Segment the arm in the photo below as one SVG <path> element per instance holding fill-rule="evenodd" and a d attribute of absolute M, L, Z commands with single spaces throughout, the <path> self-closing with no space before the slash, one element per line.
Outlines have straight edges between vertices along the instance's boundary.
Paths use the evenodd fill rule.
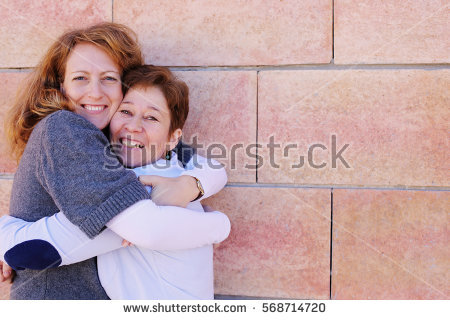
<path fill-rule="evenodd" d="M 60 212 L 50 217 L 46 217 L 34 222 L 27 222 L 23 220 L 9 216 L 0 217 L 0 260 L 7 262 L 14 270 L 29 269 L 38 270 L 76 263 L 119 248 L 123 239 L 110 230 L 106 230 L 92 240 L 87 237 L 78 227 L 73 224 Z"/>
<path fill-rule="evenodd" d="M 220 212 L 206 213 L 175 207 L 159 207 L 149 200 L 144 200 L 132 206 L 108 223 L 112 230 L 107 229 L 93 239 L 89 239 L 79 228 L 74 225 L 60 212 L 50 217 L 46 217 L 34 222 L 27 222 L 17 218 L 6 216 L 0 218 L 0 260 L 6 261 L 13 269 L 18 270 L 25 268 L 39 270 L 75 263 L 121 248 L 122 237 L 118 236 L 113 230 L 129 239 L 135 244 L 149 249 L 160 250 L 178 250 L 192 248 L 222 241 L 228 236 L 230 225 L 228 218 Z"/>
<path fill-rule="evenodd" d="M 152 191 L 151 196 L 153 201 L 159 205 L 168 205 L 185 207 L 199 196 L 199 191 L 196 180 L 191 177 L 197 178 L 200 182 L 204 191 L 204 195 L 200 199 L 204 199 L 220 191 L 225 185 L 227 181 L 227 177 L 226 172 L 223 166 L 215 160 L 202 157 L 195 153 L 186 165 L 184 170 L 179 177 L 173 178 L 163 177 L 152 175 L 141 175 L 139 179 L 143 184 L 152 186 Z"/>
<path fill-rule="evenodd" d="M 227 181 L 227 175 L 223 165 L 213 159 L 208 159 L 201 156 L 195 153 L 185 167 L 186 170 L 180 176 L 191 176 L 197 178 L 201 183 L 205 193 L 199 200 L 205 199 L 219 192 L 225 185 Z"/>
<path fill-rule="evenodd" d="M 123 168 L 115 156 L 108 149 L 109 144 L 105 135 L 91 123 L 80 116 L 68 111 L 58 111 L 41 121 L 42 125 L 35 134 L 39 134 L 40 148 L 40 153 L 37 159 L 39 165 L 37 175 L 41 184 L 51 197 L 60 211 L 64 212 L 67 218 L 81 229 L 88 237 L 92 238 L 99 234 L 106 222 L 130 206 L 141 200 L 150 198 L 148 193 L 132 172 Z"/>
<path fill-rule="evenodd" d="M 218 211 L 210 212 L 201 212 L 173 206 L 158 206 L 150 200 L 143 200 L 130 207 L 107 223 L 108 228 L 135 245 L 142 247 L 161 250 L 178 250 L 198 247 L 223 241 L 228 237 L 231 226 L 229 219 L 226 215 Z"/>

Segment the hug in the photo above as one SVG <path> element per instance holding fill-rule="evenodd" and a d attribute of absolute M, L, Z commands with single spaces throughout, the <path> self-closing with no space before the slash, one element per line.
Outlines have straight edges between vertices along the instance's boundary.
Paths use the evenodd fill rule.
<path fill-rule="evenodd" d="M 221 212 L 204 212 L 200 200 L 220 191 L 226 183 L 225 169 L 207 165 L 212 161 L 203 158 L 181 143 L 182 130 L 189 111 L 188 87 L 165 67 L 143 66 L 143 58 L 134 33 L 122 24 L 102 23 L 88 28 L 66 32 L 48 50 L 19 96 L 7 119 L 7 132 L 13 152 L 20 161 L 14 180 L 10 205 L 10 215 L 0 218 L 0 259 L 6 272 L 12 267 L 16 274 L 11 291 L 11 299 L 214 299 L 212 244 L 224 241 L 230 232 L 230 220 Z M 117 155 L 115 169 L 109 171 L 104 163 L 112 163 L 105 153 L 111 142 Z"/>

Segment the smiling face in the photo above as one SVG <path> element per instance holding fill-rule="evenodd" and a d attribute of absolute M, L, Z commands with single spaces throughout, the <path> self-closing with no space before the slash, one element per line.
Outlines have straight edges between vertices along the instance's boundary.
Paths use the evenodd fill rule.
<path fill-rule="evenodd" d="M 114 144 L 116 153 L 125 166 L 132 168 L 152 163 L 164 157 L 166 151 L 174 148 L 183 131 L 179 128 L 170 133 L 171 115 L 166 99 L 160 88 L 153 86 L 148 88 L 133 88 L 128 91 L 110 123 L 111 143 Z"/>
<path fill-rule="evenodd" d="M 64 78 L 61 88 L 69 101 L 75 112 L 94 124 L 97 128 L 102 129 L 107 126 L 118 107 L 123 97 L 120 78 L 120 68 L 106 52 L 95 45 L 88 43 L 80 43 L 75 46 L 67 59 Z"/>

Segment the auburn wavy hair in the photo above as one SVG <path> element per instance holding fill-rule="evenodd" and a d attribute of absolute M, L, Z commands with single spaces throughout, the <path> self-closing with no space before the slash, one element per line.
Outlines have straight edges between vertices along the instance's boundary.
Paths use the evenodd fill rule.
<path fill-rule="evenodd" d="M 7 113 L 5 119 L 5 132 L 13 157 L 19 162 L 34 127 L 45 117 L 59 110 L 68 110 L 72 111 L 66 98 L 59 90 L 64 77 L 67 58 L 76 44 L 87 42 L 98 46 L 105 50 L 117 64 L 120 68 L 121 76 L 129 70 L 143 64 L 143 56 L 135 33 L 129 28 L 121 24 L 104 22 L 86 28 L 69 31 L 60 36 L 58 40 L 53 43 L 44 56 L 27 79 L 27 83 L 18 91 L 15 102 Z"/>

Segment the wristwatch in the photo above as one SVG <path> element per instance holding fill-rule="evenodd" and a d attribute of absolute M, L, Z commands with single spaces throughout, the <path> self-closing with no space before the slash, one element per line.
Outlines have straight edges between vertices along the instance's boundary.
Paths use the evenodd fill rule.
<path fill-rule="evenodd" d="M 196 181 L 197 189 L 198 187 L 199 192 L 198 196 L 193 200 L 190 202 L 195 201 L 202 197 L 205 193 L 201 183 L 200 180 L 195 177 L 193 177 Z"/>

